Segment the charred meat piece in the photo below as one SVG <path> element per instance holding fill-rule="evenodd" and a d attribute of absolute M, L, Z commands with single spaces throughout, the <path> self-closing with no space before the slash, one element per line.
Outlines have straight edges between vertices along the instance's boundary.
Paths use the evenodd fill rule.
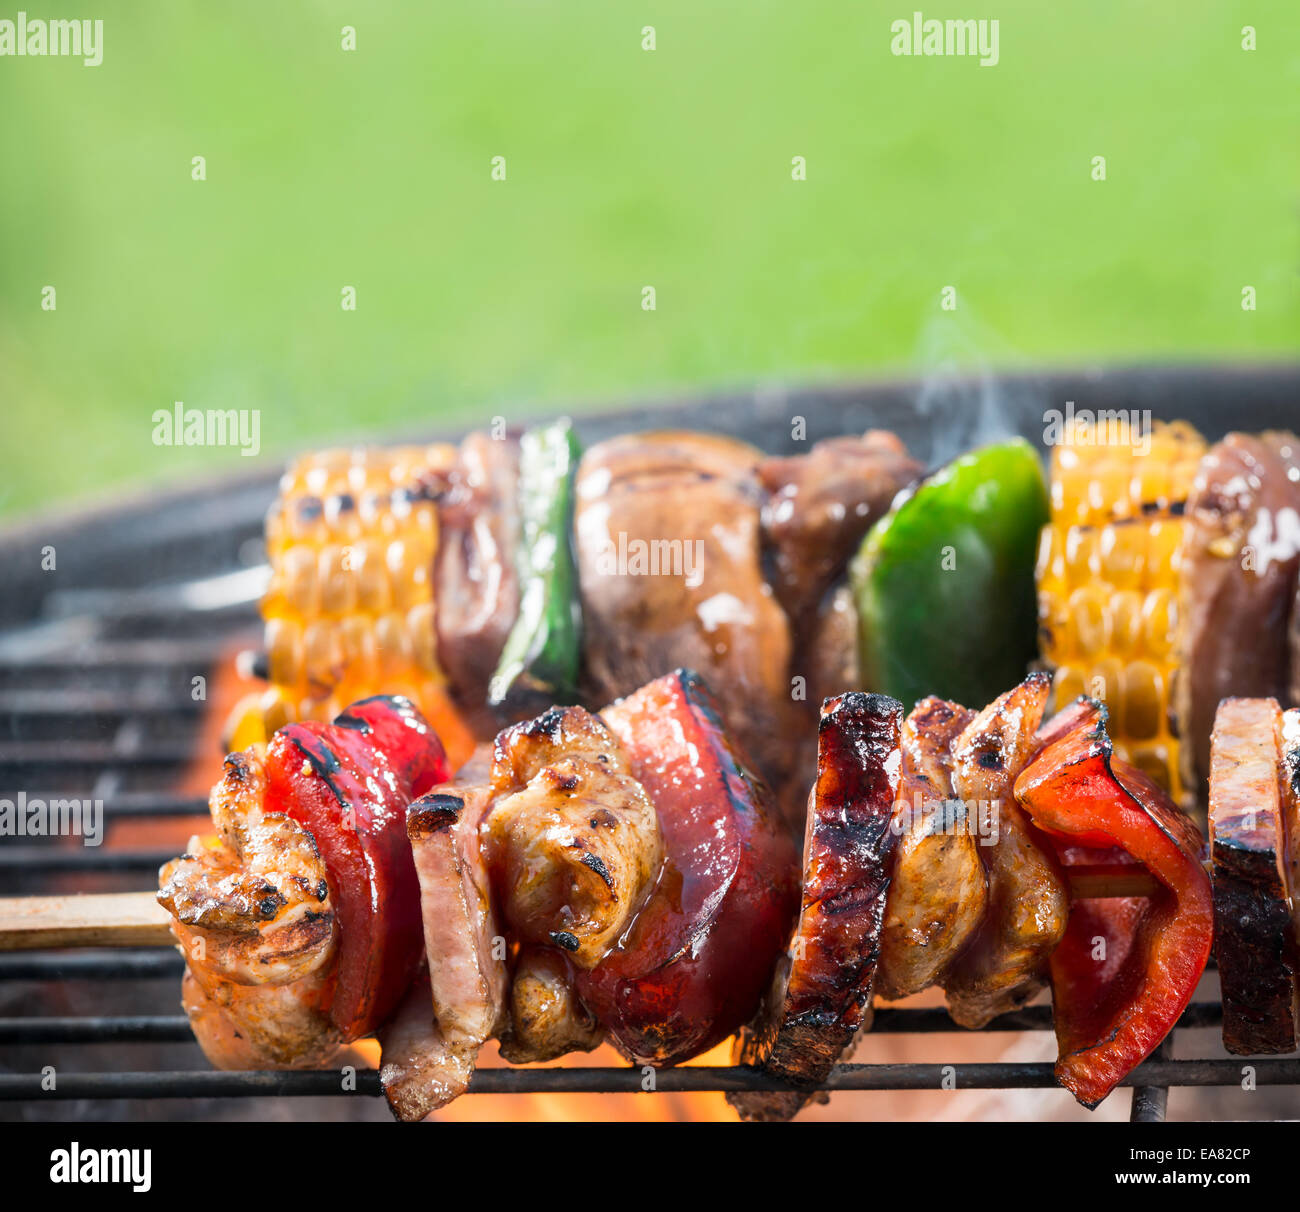
<path fill-rule="evenodd" d="M 751 446 L 726 437 L 675 431 L 623 436 L 592 447 L 581 461 L 576 480 L 575 536 L 583 610 L 588 699 L 607 703 L 685 665 L 699 672 L 719 699 L 730 732 L 753 759 L 762 762 L 771 783 L 780 784 L 786 746 L 772 746 L 791 710 L 787 677 L 791 647 L 788 620 L 762 575 L 760 544 L 761 490 L 754 469 L 761 455 Z"/>
<path fill-rule="evenodd" d="M 793 837 L 776 817 L 768 788 L 750 771 L 722 725 L 716 703 L 697 675 L 679 669 L 601 712 L 626 751 L 634 774 L 655 805 L 664 838 L 665 863 L 654 889 L 615 948 L 594 968 L 575 972 L 577 993 L 626 1056 L 658 1066 L 683 1062 L 735 1033 L 755 1012 L 788 937 L 798 905 L 799 862 Z"/>
<path fill-rule="evenodd" d="M 975 713 L 955 703 L 932 696 L 918 702 L 903 723 L 900 741 L 904 765 L 931 788 L 933 794 L 941 798 L 952 796 L 952 746 L 973 718 Z"/>
<path fill-rule="evenodd" d="M 1290 876 L 1283 792 L 1282 713 L 1275 700 L 1231 698 L 1218 705 L 1211 747 L 1209 816 L 1215 946 L 1222 988 L 1224 1047 L 1233 1054 L 1246 1055 L 1291 1052 L 1297 1047 L 1297 990 Z"/>
<path fill-rule="evenodd" d="M 796 634 L 804 635 L 826 591 L 843 575 L 849 560 L 873 522 L 887 511 L 897 493 L 922 475 L 923 469 L 893 434 L 874 429 L 861 436 L 835 437 L 816 443 L 807 454 L 765 458 L 758 466 L 758 477 L 768 496 L 762 508 L 762 537 L 774 564 L 773 584 L 778 597 L 795 626 Z"/>
<path fill-rule="evenodd" d="M 562 954 L 554 949 L 542 947 L 523 947 L 513 973 L 510 1001 L 510 1024 L 501 1039 L 500 1054 L 511 1063 L 518 1064 L 547 1061 L 572 1051 L 591 1051 L 603 1041 L 604 1033 L 594 1018 L 579 1002 L 574 991 L 571 968 Z"/>
<path fill-rule="evenodd" d="M 1030 823 L 1012 795 L 1016 779 L 1042 741 L 1036 736 L 1050 691 L 1051 675 L 1035 674 L 999 698 L 971 721 L 953 746 L 953 786 L 958 797 L 984 818 L 980 836 L 996 836 L 996 844 L 979 848 L 988 871 L 988 908 L 984 923 L 966 951 L 953 966 L 944 984 L 950 1015 L 962 1026 L 979 1029 L 999 1015 L 1025 1004 L 1046 983 L 1050 955 L 1065 933 L 1070 910 L 1067 884 L 1053 853 L 1034 838 Z"/>
<path fill-rule="evenodd" d="M 491 778 L 493 806 L 486 824 L 492 864 L 508 922 L 522 941 L 562 948 L 577 966 L 590 969 L 615 945 L 656 880 L 663 860 L 663 839 L 654 805 L 633 775 L 622 746 L 601 719 L 577 707 L 551 709 L 539 717 L 506 730 L 497 737 Z"/>
<path fill-rule="evenodd" d="M 1300 707 L 1300 584 L 1298 584 L 1296 597 L 1292 607 L 1288 638 L 1288 645 L 1290 656 L 1290 669 L 1289 702 Z"/>
<path fill-rule="evenodd" d="M 435 583 L 437 663 L 447 673 L 458 700 L 471 708 L 488 702 L 489 684 L 519 610 L 520 590 L 516 559 L 520 532 L 518 492 L 519 440 L 511 435 L 498 440 L 484 433 L 473 433 L 464 439 L 439 501 L 439 533 L 434 573 Z"/>
<path fill-rule="evenodd" d="M 1281 740 L 1283 752 L 1282 784 L 1282 802 L 1290 884 L 1293 898 L 1292 908 L 1294 931 L 1298 950 L 1300 947 L 1300 709 L 1290 709 L 1283 713 Z"/>
<path fill-rule="evenodd" d="M 890 824 L 899 785 L 901 704 L 887 697 L 851 691 L 824 703 L 819 730 L 818 773 L 807 816 L 802 907 L 789 952 L 777 971 L 764 1012 L 740 1037 L 737 1058 L 786 1082 L 814 1086 L 824 1080 L 870 1013 L 895 840 Z M 813 1095 L 796 1092 L 737 1092 L 726 1097 L 746 1120 L 790 1119 Z"/>
<path fill-rule="evenodd" d="M 971 711 L 933 696 L 920 702 L 904 721 L 901 735 L 902 769 L 899 799 L 895 806 L 892 828 L 898 838 L 892 876 L 887 896 L 876 992 L 887 1000 L 902 998 L 937 983 L 983 921 L 987 900 L 987 879 L 977 840 L 978 821 L 969 818 L 967 806 L 953 797 L 950 768 L 952 743 L 972 717 Z"/>
<path fill-rule="evenodd" d="M 1187 508 L 1188 526 L 1181 557 L 1180 674 L 1176 684 L 1176 713 L 1184 739 L 1185 779 L 1189 786 L 1202 788 L 1209 770 L 1210 742 L 1215 710 L 1224 697 L 1272 697 L 1286 703 L 1289 690 L 1287 630 L 1297 591 L 1297 570 L 1300 566 L 1300 439 L 1288 433 L 1267 433 L 1257 436 L 1233 433 L 1212 448 L 1202 460 Z"/>

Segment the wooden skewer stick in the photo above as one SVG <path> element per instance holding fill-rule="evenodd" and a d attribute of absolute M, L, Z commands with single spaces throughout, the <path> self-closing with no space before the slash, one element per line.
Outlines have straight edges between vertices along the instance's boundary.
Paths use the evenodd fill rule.
<path fill-rule="evenodd" d="M 170 915 L 157 902 L 152 891 L 122 893 L 0 898 L 0 951 L 85 947 L 128 947 L 172 945 L 175 941 L 169 929 Z M 1074 866 L 1068 872 L 1072 900 L 1150 896 L 1159 885 L 1144 868 L 1126 865 L 1106 866 Z"/>
<path fill-rule="evenodd" d="M 127 893 L 42 896 L 18 898 L 0 898 L 0 951 L 82 947 L 130 947 L 174 944 L 169 928 L 170 914 L 156 902 L 156 894 L 150 891 Z"/>

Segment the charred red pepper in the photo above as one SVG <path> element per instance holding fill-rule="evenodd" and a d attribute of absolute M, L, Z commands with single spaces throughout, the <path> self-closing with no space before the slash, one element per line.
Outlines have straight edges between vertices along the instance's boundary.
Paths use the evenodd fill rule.
<path fill-rule="evenodd" d="M 1086 850 L 1111 849 L 1145 866 L 1160 888 L 1150 897 L 1079 901 L 1072 907 L 1066 934 L 1051 959 L 1054 1013 L 1058 1044 L 1057 1079 L 1085 1106 L 1094 1107 L 1165 1038 L 1189 1002 L 1210 955 L 1213 915 L 1211 886 L 1200 860 L 1201 839 L 1194 825 L 1148 776 L 1113 757 L 1104 707 L 1081 698 L 1039 732 L 1044 745 L 1016 781 L 1014 795 L 1068 867 Z"/>
<path fill-rule="evenodd" d="M 268 745 L 266 810 L 287 815 L 310 830 L 324 861 L 336 905 L 339 928 L 338 961 L 330 1012 L 332 1021 L 348 1041 L 370 1033 L 390 1016 L 408 987 L 424 952 L 418 883 L 406 831 L 405 811 L 407 804 L 450 776 L 441 742 L 414 706 L 405 698 L 380 696 L 356 702 L 330 723 L 298 722 L 281 728 Z"/>
<path fill-rule="evenodd" d="M 662 875 L 623 939 L 594 969 L 577 973 L 578 994 L 623 1053 L 639 1061 L 665 1066 L 691 1058 L 734 1033 L 756 1010 L 788 938 L 799 901 L 800 875 L 796 844 L 781 823 L 766 786 L 752 775 L 722 728 L 716 703 L 697 675 L 681 670 L 653 682 L 601 713 L 628 753 L 632 768 L 658 812 L 666 853 Z"/>

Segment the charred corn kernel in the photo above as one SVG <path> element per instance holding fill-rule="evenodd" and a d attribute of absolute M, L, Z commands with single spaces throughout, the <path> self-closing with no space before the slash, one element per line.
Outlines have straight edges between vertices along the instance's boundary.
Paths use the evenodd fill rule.
<path fill-rule="evenodd" d="M 1089 445 L 1084 439 L 1054 447 L 1051 472 L 1051 519 L 1039 545 L 1038 569 L 1040 647 L 1043 660 L 1055 670 L 1055 700 L 1060 706 L 1082 693 L 1104 699 L 1110 712 L 1110 732 L 1117 755 L 1146 771 L 1179 799 L 1186 798 L 1178 767 L 1178 742 L 1170 723 L 1170 687 L 1174 675 L 1179 553 L 1185 527 L 1182 512 L 1206 443 L 1192 426 L 1179 422 L 1153 426 L 1149 443 Z"/>
<path fill-rule="evenodd" d="M 303 458 L 288 469 L 266 523 L 266 544 L 272 575 L 262 604 L 269 688 L 263 695 L 241 701 L 228 731 L 231 738 L 268 737 L 281 725 L 299 719 L 330 720 L 350 702 L 375 694 L 403 694 L 415 701 L 439 733 L 453 761 L 464 761 L 474 740 L 452 708 L 436 658 L 432 572 L 438 536 L 436 504 L 428 487 L 450 468 L 456 454 L 454 446 L 434 445 L 377 450 L 333 450 Z"/>

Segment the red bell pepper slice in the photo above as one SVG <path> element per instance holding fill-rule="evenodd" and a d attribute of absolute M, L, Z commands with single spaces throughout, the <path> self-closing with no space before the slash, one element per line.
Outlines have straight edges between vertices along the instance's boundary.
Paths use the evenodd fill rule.
<path fill-rule="evenodd" d="M 392 1014 L 412 979 L 424 952 L 418 882 L 406 833 L 405 810 L 408 803 L 449 777 L 448 763 L 439 739 L 408 699 L 381 696 L 354 703 L 330 724 L 303 721 L 279 729 L 268 746 L 266 811 L 284 813 L 310 831 L 326 866 L 339 926 L 337 969 L 330 1008 L 331 1021 L 348 1041 L 370 1034 Z"/>
<path fill-rule="evenodd" d="M 651 683 L 601 713 L 625 748 L 635 774 L 658 811 L 666 852 L 663 874 L 621 941 L 597 966 L 576 975 L 579 996 L 624 1054 L 639 1061 L 665 1066 L 689 1059 L 733 1034 L 757 1009 L 779 955 L 783 954 L 799 902 L 800 876 L 797 847 L 777 814 L 765 785 L 752 775 L 724 732 L 715 702 L 698 675 L 680 670 Z"/>
<path fill-rule="evenodd" d="M 1113 757 L 1103 706 L 1081 699 L 1041 729 L 1042 748 L 1016 781 L 1014 795 L 1068 867 L 1079 848 L 1119 850 L 1145 867 L 1160 885 L 1151 897 L 1078 901 L 1072 907 L 1066 934 L 1051 959 L 1055 1027 L 1058 1041 L 1057 1079 L 1084 1105 L 1093 1108 L 1165 1038 L 1191 999 L 1210 955 L 1213 917 L 1211 885 L 1200 860 L 1201 839 L 1194 825 L 1146 775 Z M 1104 953 L 1094 940 L 1105 939 Z"/>

